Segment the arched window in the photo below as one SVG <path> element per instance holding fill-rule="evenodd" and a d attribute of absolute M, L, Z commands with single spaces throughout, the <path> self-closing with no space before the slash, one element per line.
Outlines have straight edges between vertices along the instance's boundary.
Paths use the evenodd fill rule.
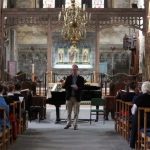
<path fill-rule="evenodd" d="M 43 8 L 55 8 L 55 0 L 43 0 Z"/>
<path fill-rule="evenodd" d="M 92 0 L 92 8 L 104 8 L 104 0 Z"/>

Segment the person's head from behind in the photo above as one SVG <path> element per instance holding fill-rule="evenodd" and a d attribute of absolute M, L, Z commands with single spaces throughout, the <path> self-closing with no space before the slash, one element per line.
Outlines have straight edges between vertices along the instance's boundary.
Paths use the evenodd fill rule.
<path fill-rule="evenodd" d="M 21 87 L 22 88 L 20 83 L 17 83 L 15 86 L 15 91 L 21 91 Z"/>
<path fill-rule="evenodd" d="M 0 84 L 0 94 L 3 94 L 4 90 L 4 86 Z"/>
<path fill-rule="evenodd" d="M 7 86 L 3 86 L 3 87 L 4 88 L 3 95 L 7 95 L 8 91 L 8 90 Z"/>
<path fill-rule="evenodd" d="M 78 73 L 78 66 L 77 65 L 73 65 L 72 68 L 72 74 L 76 76 Z"/>
<path fill-rule="evenodd" d="M 131 82 L 129 85 L 129 90 L 135 90 L 136 87 L 134 82 Z"/>
<path fill-rule="evenodd" d="M 142 84 L 142 88 L 140 89 L 142 89 L 142 93 L 145 94 L 146 93 L 150 95 L 150 82 L 147 81 Z"/>
<path fill-rule="evenodd" d="M 8 86 L 7 84 L 8 92 L 9 93 L 13 93 L 15 90 L 15 86 L 13 84 L 9 84 Z"/>

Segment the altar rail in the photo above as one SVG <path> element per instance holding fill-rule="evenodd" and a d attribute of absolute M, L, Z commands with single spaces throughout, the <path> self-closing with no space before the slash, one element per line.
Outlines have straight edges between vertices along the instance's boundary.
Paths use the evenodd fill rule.
<path fill-rule="evenodd" d="M 106 94 L 113 96 L 115 95 L 116 91 L 123 87 L 123 88 L 129 85 L 129 83 L 134 82 L 137 84 L 138 82 L 142 82 L 142 75 L 141 73 L 134 75 L 130 75 L 123 73 L 119 73 L 114 75 L 102 74 L 99 73 L 99 77 L 100 81 L 99 85 L 105 90 L 104 95 L 108 95 Z M 36 91 L 34 92 L 36 96 L 37 95 L 46 96 L 47 87 L 47 83 L 58 83 L 62 82 L 66 79 L 69 74 L 62 74 L 54 72 L 48 73 L 49 72 L 44 72 L 42 73 L 37 75 L 35 74 L 34 78 L 34 82 L 36 86 Z M 7 85 L 8 83 L 12 83 L 14 84 L 20 82 L 20 83 L 29 82 L 27 83 L 31 82 L 32 84 L 31 73 L 24 72 L 20 72 L 15 75 L 12 75 L 7 72 L 5 72 L 5 80 L 3 84 Z M 95 81 L 95 73 L 89 73 L 87 74 L 81 74 L 85 81 L 85 83 L 94 83 Z M 51 82 L 48 78 L 48 74 L 51 74 Z M 121 86 L 118 84 L 124 84 L 123 86 L 121 85 Z M 109 93 L 108 94 L 107 89 L 109 89 Z"/>
<path fill-rule="evenodd" d="M 106 94 L 104 95 L 108 95 L 115 96 L 117 91 L 121 89 L 126 89 L 128 91 L 129 84 L 132 82 L 134 82 L 137 88 L 139 82 L 142 82 L 142 73 L 139 73 L 135 75 L 131 75 L 124 73 L 118 73 L 114 75 L 102 74 L 101 75 L 101 87 L 104 87 L 105 91 L 104 93 Z M 108 91 L 109 88 L 109 93 Z"/>

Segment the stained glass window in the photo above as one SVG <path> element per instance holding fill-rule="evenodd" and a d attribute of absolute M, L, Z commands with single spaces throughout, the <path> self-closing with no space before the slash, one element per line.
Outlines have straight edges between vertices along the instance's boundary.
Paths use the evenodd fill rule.
<path fill-rule="evenodd" d="M 65 8 L 66 8 L 70 6 L 71 6 L 71 0 L 66 0 Z M 82 7 L 81 6 L 81 0 L 75 0 L 75 2 L 76 6 Z"/>
<path fill-rule="evenodd" d="M 43 8 L 55 8 L 55 0 L 43 0 Z"/>
<path fill-rule="evenodd" d="M 92 0 L 92 8 L 104 8 L 104 0 Z"/>

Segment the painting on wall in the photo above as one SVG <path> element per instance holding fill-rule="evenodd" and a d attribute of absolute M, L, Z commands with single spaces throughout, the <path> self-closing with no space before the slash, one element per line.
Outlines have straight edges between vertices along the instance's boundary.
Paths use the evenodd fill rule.
<path fill-rule="evenodd" d="M 104 8 L 104 0 L 92 0 L 92 8 Z"/>
<path fill-rule="evenodd" d="M 82 49 L 82 63 L 89 63 L 89 49 Z"/>
<path fill-rule="evenodd" d="M 58 49 L 58 63 L 64 63 L 64 49 Z"/>
<path fill-rule="evenodd" d="M 75 48 L 77 47 L 71 46 L 69 50 L 68 48 L 68 62 L 71 63 L 79 63 L 79 49 Z"/>
<path fill-rule="evenodd" d="M 75 5 L 81 8 L 81 0 L 75 0 Z M 66 0 L 65 7 L 66 8 L 70 6 L 71 6 L 71 0 Z"/>
<path fill-rule="evenodd" d="M 43 8 L 55 8 L 55 0 L 43 0 Z"/>

